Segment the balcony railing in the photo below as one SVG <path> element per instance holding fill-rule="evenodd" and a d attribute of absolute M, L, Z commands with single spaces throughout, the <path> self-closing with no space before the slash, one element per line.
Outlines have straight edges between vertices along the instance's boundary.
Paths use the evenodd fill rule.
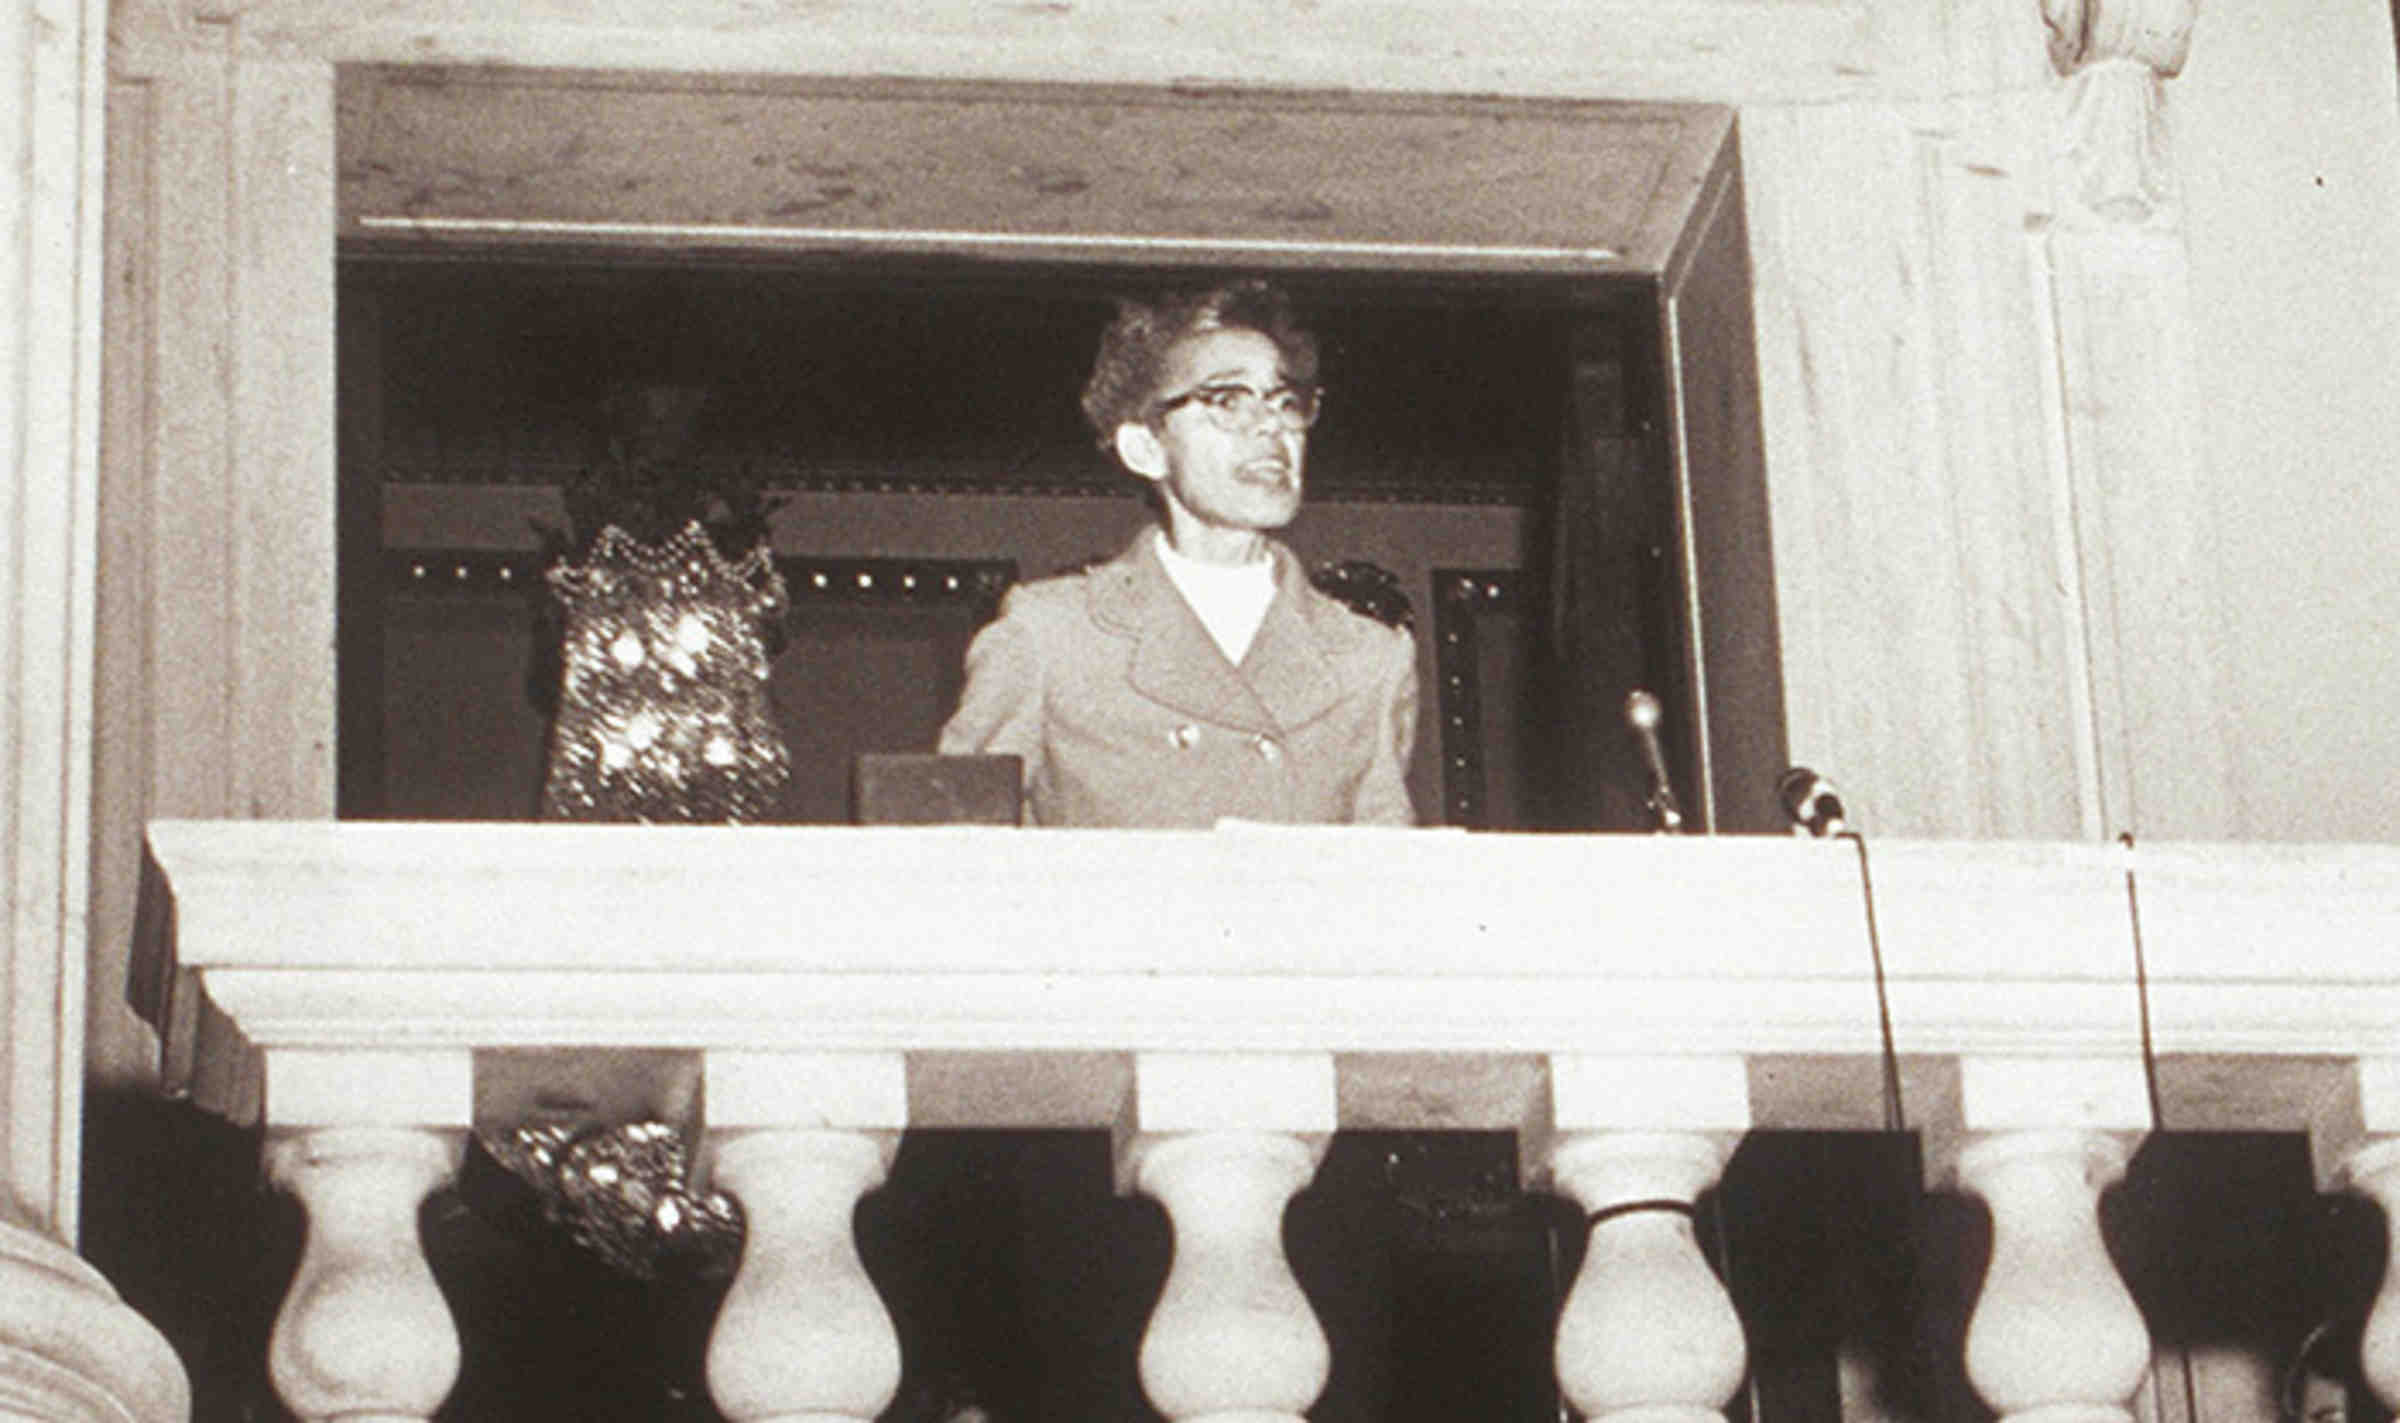
<path fill-rule="evenodd" d="M 275 1387 L 303 1418 L 429 1416 L 454 1384 L 461 1345 L 414 1234 L 417 1204 L 456 1168 L 462 1139 L 550 1100 L 592 1100 L 590 1048 L 669 1065 L 702 1136 L 709 1182 L 741 1202 L 748 1239 L 708 1347 L 708 1387 L 729 1419 L 869 1420 L 892 1398 L 901 1365 L 893 1327 L 850 1239 L 852 1211 L 910 1127 L 1092 1127 L 1115 1132 L 1119 1187 L 1157 1198 L 1174 1224 L 1175 1258 L 1140 1348 L 1143 1389 L 1170 1419 L 1297 1420 L 1327 1382 L 1328 1346 L 1284 1259 L 1277 1224 L 1332 1133 L 1351 1128 L 1512 1130 L 1524 1180 L 1579 1202 L 1592 1234 L 1555 1329 L 1557 1386 L 1581 1415 L 1637 1423 L 1717 1417 L 1745 1372 L 1743 1324 L 1695 1245 L 1689 1209 L 1750 1129 L 1917 1132 L 1931 1188 L 1966 1190 L 1990 1207 L 1995 1245 L 1965 1345 L 1968 1378 L 2000 1415 L 2121 1419 L 2151 1357 L 2144 1322 L 2103 1247 L 2096 1201 L 2152 1129 L 2305 1131 L 2323 1188 L 2400 1193 L 2400 894 L 2400 850 L 2365 848 L 1552 836 L 1235 827 L 1209 832 L 157 822 L 146 971 L 176 1082 L 216 1111 L 266 1125 L 271 1176 L 306 1205 L 310 1235 L 270 1348 Z M 2378 1309 L 2367 1331 L 2367 1373 L 2387 1399 L 2400 1392 L 2400 1310 Z"/>

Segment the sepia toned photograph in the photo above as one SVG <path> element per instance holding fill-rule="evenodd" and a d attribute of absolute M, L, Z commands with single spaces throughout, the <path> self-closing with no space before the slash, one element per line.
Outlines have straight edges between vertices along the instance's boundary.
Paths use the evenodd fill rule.
<path fill-rule="evenodd" d="M 0 1417 L 81 1423 L 2390 1423 L 2400 1383 L 2400 480 L 2400 7 L 2389 0 L 1002 0 L 16 0 L 0 428 L 7 435 L 5 937 L 0 946 Z"/>

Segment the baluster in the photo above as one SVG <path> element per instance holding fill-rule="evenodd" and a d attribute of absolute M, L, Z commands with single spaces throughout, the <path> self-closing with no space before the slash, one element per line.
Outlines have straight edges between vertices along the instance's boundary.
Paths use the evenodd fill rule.
<path fill-rule="evenodd" d="M 2312 1107 L 2306 1121 L 2320 1190 L 2354 1192 L 2372 1199 L 2381 1209 L 2386 1224 L 2387 1258 L 2375 1299 L 2362 1326 L 2358 1349 L 2361 1371 L 2368 1385 L 2387 1406 L 2400 1397 L 2400 1058 L 2364 1057 L 2343 1064 L 2332 1090 L 2312 1093 Z"/>
<path fill-rule="evenodd" d="M 1137 1055 L 1132 1139 L 1118 1161 L 1119 1189 L 1137 1190 L 1162 1202 L 1174 1228 L 1174 1255 L 1164 1289 L 1144 1336 L 1139 1363 L 1144 1389 L 1155 1407 L 1179 1423 L 1299 1423 L 1330 1377 L 1330 1347 L 1295 1279 L 1281 1245 L 1284 1206 L 1310 1179 L 1337 1120 L 1334 1062 L 1329 1054 L 1143 1054 Z"/>
<path fill-rule="evenodd" d="M 1560 1316 L 1553 1353 L 1560 1390 L 1585 1418 L 1635 1423 L 1715 1423 L 1739 1386 L 1747 1363 L 1743 1331 L 1727 1293 L 1698 1250 L 1690 1207 L 1721 1173 L 1725 1154 L 1717 1139 L 1701 1133 L 1580 1132 L 1560 1138 L 1550 1154 L 1550 1171 L 1556 1186 L 1594 1218 L 1583 1262 Z"/>
<path fill-rule="evenodd" d="M 1140 1376 L 1151 1403 L 1176 1423 L 1299 1423 L 1330 1375 L 1330 1347 L 1290 1269 L 1280 1238 L 1285 1204 L 1312 1178 L 1322 1146 L 1294 1135 L 1217 1130 L 1145 1141 L 1136 1171 L 1137 1187 L 1163 1204 L 1174 1227 L 1174 1256 L 1166 1284 L 1140 1347 Z"/>
<path fill-rule="evenodd" d="M 2349 1154 L 2343 1161 L 2341 1175 L 2348 1187 L 2373 1199 L 2381 1208 L 2386 1219 L 2387 1258 L 2380 1285 L 2363 1327 L 2359 1345 L 2360 1363 L 2367 1382 L 2387 1407 L 2400 1397 L 2400 1138 L 2383 1137 Z"/>
<path fill-rule="evenodd" d="M 2099 1193 L 2122 1176 L 2128 1151 L 2117 1137 L 2096 1130 L 2016 1131 L 1981 1139 L 1960 1152 L 1957 1171 L 1961 1185 L 1988 1205 L 1993 1223 L 1992 1259 L 1966 1335 L 1967 1374 L 1983 1400 L 2006 1420 L 2040 1420 L 2044 1423 L 2124 1423 L 2131 1415 L 2127 1405 L 2148 1370 L 2151 1349 L 2145 1323 L 2106 1252 L 2097 1215 Z"/>
<path fill-rule="evenodd" d="M 393 1128 L 327 1128 L 285 1138 L 269 1148 L 269 1178 L 298 1197 L 307 1214 L 307 1236 L 302 1259 L 272 1331 L 269 1374 L 280 1398 L 302 1419 L 373 1423 L 430 1417 L 455 1384 L 461 1359 L 457 1330 L 423 1255 L 417 1228 L 417 1209 L 428 1194 L 456 1170 L 460 1142 L 455 1134 Z"/>
<path fill-rule="evenodd" d="M 894 1143 L 894 1134 L 829 1130 L 761 1130 L 723 1136 L 715 1149 L 713 1181 L 742 1204 L 746 1230 L 741 1262 L 709 1342 L 706 1369 L 711 1396 L 732 1423 L 861 1423 L 878 1415 L 896 1395 L 902 1369 L 895 1325 L 863 1267 L 853 1236 L 853 1214 L 860 1198 L 883 1181 Z"/>

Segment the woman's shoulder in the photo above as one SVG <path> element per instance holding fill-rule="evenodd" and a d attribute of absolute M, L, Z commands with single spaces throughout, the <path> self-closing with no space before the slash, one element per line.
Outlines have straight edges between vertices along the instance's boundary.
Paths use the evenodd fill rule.
<path fill-rule="evenodd" d="M 1003 599 L 999 616 L 1038 619 L 1054 619 L 1081 612 L 1089 600 L 1092 583 L 1103 563 L 1094 563 L 1074 567 L 1013 585 Z"/>
<path fill-rule="evenodd" d="M 1095 592 L 1108 575 L 1106 562 L 1091 563 L 1013 585 L 1002 599 L 994 619 L 984 628 L 984 635 L 1004 632 L 1034 647 L 1053 652 L 1082 643 L 1089 638 L 1095 619 Z"/>
<path fill-rule="evenodd" d="M 1311 571 L 1301 593 L 1309 621 L 1325 644 L 1333 650 L 1382 658 L 1413 655 L 1413 610 L 1397 579 L 1370 564 L 1323 565 Z"/>

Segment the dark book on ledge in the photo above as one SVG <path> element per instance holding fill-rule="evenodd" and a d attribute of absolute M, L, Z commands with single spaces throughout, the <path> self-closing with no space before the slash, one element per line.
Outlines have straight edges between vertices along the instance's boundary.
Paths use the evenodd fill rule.
<path fill-rule="evenodd" d="M 1022 760 L 1016 755 L 945 755 L 910 753 L 864 753 L 855 758 L 852 793 L 853 821 L 859 825 L 926 824 L 981 824 L 1018 825 L 1022 823 Z"/>

